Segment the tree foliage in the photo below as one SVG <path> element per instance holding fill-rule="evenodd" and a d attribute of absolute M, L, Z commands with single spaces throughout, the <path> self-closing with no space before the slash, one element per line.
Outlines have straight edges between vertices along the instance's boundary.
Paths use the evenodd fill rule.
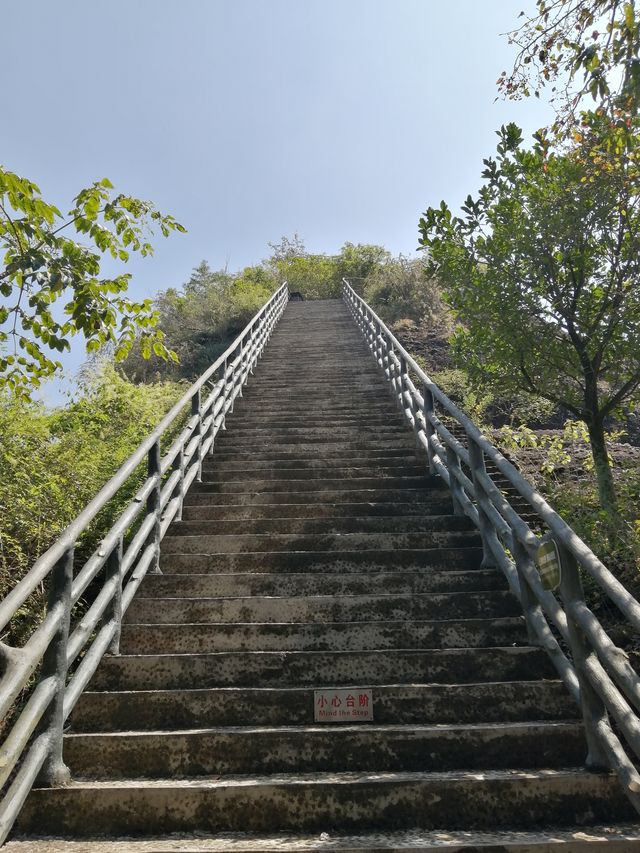
<path fill-rule="evenodd" d="M 636 160 L 640 155 L 637 136 L 599 112 L 583 116 L 583 125 L 571 148 L 553 153 L 544 134 L 539 134 L 534 148 L 528 151 L 515 124 L 501 128 L 496 158 L 485 159 L 484 184 L 476 198 L 467 197 L 461 217 L 454 216 L 446 204 L 427 210 L 420 222 L 421 244 L 429 250 L 429 271 L 441 280 L 462 325 L 453 340 L 459 358 L 472 375 L 507 389 L 525 389 L 563 406 L 587 424 L 603 508 L 615 512 L 615 495 L 604 439 L 604 419 L 636 394 L 640 381 L 640 174 Z"/>
<path fill-rule="evenodd" d="M 435 284 L 422 281 L 422 262 L 392 257 L 383 246 L 345 243 L 339 255 L 331 256 L 308 253 L 301 238 L 297 234 L 292 238 L 283 238 L 277 243 L 270 244 L 272 255 L 260 264 L 232 273 L 225 270 L 213 271 L 205 260 L 194 269 L 189 280 L 181 288 L 170 288 L 158 294 L 154 303 L 160 319 L 158 328 L 164 333 L 167 345 L 177 354 L 178 362 L 170 363 L 153 356 L 145 361 L 137 351 L 133 350 L 122 365 L 126 375 L 136 381 L 146 381 L 155 377 L 195 379 L 220 355 L 261 306 L 286 278 L 291 291 L 300 290 L 306 299 L 340 298 L 343 278 L 349 280 L 359 292 L 365 292 L 387 317 L 407 316 L 416 319 L 434 308 Z"/>
<path fill-rule="evenodd" d="M 340 298 L 342 290 L 342 280 L 346 277 L 355 287 L 360 287 L 368 276 L 391 258 L 390 254 L 384 247 L 373 244 L 354 244 L 346 241 L 338 255 L 311 254 L 307 251 L 301 238 L 296 233 L 292 239 L 284 237 L 278 244 L 269 244 L 274 254 L 265 262 L 277 278 L 288 282 L 290 290 L 302 292 L 306 299 L 323 299 Z"/>
<path fill-rule="evenodd" d="M 19 399 L 6 388 L 0 394 L 0 599 L 4 596 L 132 453 L 184 391 L 181 385 L 167 382 L 136 386 L 125 380 L 107 360 L 84 372 L 74 400 L 65 407 L 49 411 L 42 404 Z M 79 554 L 87 556 L 140 483 L 134 476 L 128 485 L 103 511 L 78 546 Z M 13 626 L 21 634 L 8 640 L 19 643 L 42 609 L 43 597 L 39 595 L 24 608 L 23 619 Z"/>
<path fill-rule="evenodd" d="M 121 360 L 128 354 L 137 335 L 144 356 L 153 353 L 165 359 L 172 355 L 163 342 L 162 332 L 156 328 L 158 317 L 151 300 L 135 301 L 126 296 L 131 274 L 101 275 L 101 262 L 105 255 L 118 262 L 126 262 L 133 251 L 145 256 L 153 253 L 149 235 L 155 226 L 166 237 L 173 231 L 186 230 L 172 217 L 161 214 L 152 204 L 123 194 L 115 194 L 108 179 L 97 181 L 77 195 L 72 208 L 65 218 L 56 206 L 46 202 L 36 184 L 0 167 L 0 249 L 3 255 L 0 270 L 0 384 L 23 396 L 62 367 L 55 355 L 69 348 L 69 338 L 80 333 L 85 338 L 88 352 L 93 352 L 109 341 L 116 359 Z"/>
<path fill-rule="evenodd" d="M 278 281 L 271 271 L 263 265 L 245 268 L 241 272 L 233 274 L 225 270 L 213 271 L 206 261 L 202 261 L 193 271 L 188 281 L 180 288 L 170 288 L 159 293 L 155 299 L 155 306 L 159 319 L 159 328 L 165 336 L 166 343 L 178 356 L 174 363 L 153 355 L 145 360 L 139 350 L 133 350 L 122 365 L 126 375 L 137 382 L 150 381 L 155 377 L 195 379 L 221 354 L 278 286 Z"/>
<path fill-rule="evenodd" d="M 423 257 L 413 259 L 399 256 L 374 267 L 366 277 L 362 286 L 362 294 L 365 299 L 384 320 L 393 323 L 405 319 L 411 320 L 415 323 L 425 320 L 434 325 L 447 326 L 447 309 L 443 301 L 438 282 L 427 274 L 427 260 Z"/>
<path fill-rule="evenodd" d="M 573 117 L 575 108 L 588 96 L 610 113 L 619 108 L 636 114 L 640 100 L 640 29 L 635 0 L 537 0 L 535 15 L 519 14 L 524 20 L 519 27 L 510 33 L 510 41 L 519 48 L 511 73 L 503 72 L 498 81 L 499 90 L 509 98 L 518 98 L 532 94 L 539 96 L 544 86 L 551 86 L 553 98 L 561 109 L 561 118 Z"/>

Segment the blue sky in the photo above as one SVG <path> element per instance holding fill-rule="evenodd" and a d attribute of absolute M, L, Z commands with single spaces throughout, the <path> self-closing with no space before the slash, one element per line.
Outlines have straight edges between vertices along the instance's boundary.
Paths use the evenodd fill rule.
<path fill-rule="evenodd" d="M 155 257 L 128 265 L 134 276 L 133 293 L 139 297 L 185 281 L 199 260 L 234 270 L 268 256 L 268 242 L 298 231 L 311 251 L 335 253 L 345 241 L 381 243 L 394 252 L 413 253 L 417 244 L 417 222 L 422 210 L 444 198 L 454 206 L 478 186 L 482 161 L 495 147 L 494 129 L 513 119 L 529 133 L 550 120 L 550 109 L 541 101 L 495 102 L 497 75 L 512 63 L 513 51 L 502 34 L 516 23 L 519 10 L 533 8 L 533 0 L 514 4 L 499 0 L 186 0 L 112 0 L 100 3 L 87 0 L 7 0 L 2 4 L 4 84 L 0 92 L 3 164 L 37 181 L 47 199 L 66 209 L 76 191 L 98 177 L 108 176 L 118 189 L 153 200 L 162 211 L 174 214 L 188 229 L 187 235 L 158 240 Z M 69 371 L 82 361 L 82 347 L 74 347 Z"/>

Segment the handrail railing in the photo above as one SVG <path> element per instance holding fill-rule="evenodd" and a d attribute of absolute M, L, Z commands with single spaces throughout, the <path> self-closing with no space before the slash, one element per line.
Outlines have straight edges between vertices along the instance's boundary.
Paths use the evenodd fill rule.
<path fill-rule="evenodd" d="M 440 475 L 450 488 L 455 513 L 467 515 L 478 528 L 482 540 L 484 565 L 496 565 L 504 572 L 511 590 L 521 601 L 530 642 L 545 649 L 564 684 L 582 709 L 588 749 L 586 766 L 616 771 L 629 799 L 640 813 L 640 776 L 635 766 L 640 757 L 640 679 L 625 653 L 614 642 L 585 601 L 580 572 L 590 576 L 635 630 L 640 631 L 640 604 L 534 488 L 425 373 L 363 299 L 343 279 L 343 296 L 371 351 L 390 384 L 393 393 L 422 450 L 426 453 L 430 470 Z M 558 595 L 545 587 L 535 561 L 541 543 L 552 537 L 560 553 L 563 568 Z M 489 460 L 516 492 L 528 502 L 548 531 L 544 537 L 538 536 L 518 513 L 486 469 Z M 466 445 L 447 428 L 446 422 L 466 438 Z"/>
<path fill-rule="evenodd" d="M 45 617 L 20 649 L 0 642 L 0 718 L 4 718 L 39 667 L 37 678 L 29 697 L 0 748 L 0 788 L 7 787 L 0 804 L 0 844 L 5 840 L 35 780 L 51 785 L 63 784 L 69 776 L 62 758 L 63 725 L 106 651 L 118 655 L 121 620 L 146 573 L 159 571 L 160 542 L 172 521 L 180 519 L 184 495 L 193 481 L 201 478 L 203 456 L 213 450 L 214 442 L 288 302 L 288 288 L 285 282 L 258 312 L 230 346 L 187 391 L 123 465 L 0 604 L 0 631 L 4 631 L 29 597 L 48 578 L 48 603 Z M 80 536 L 110 500 L 119 493 L 146 459 L 147 477 L 94 552 L 78 572 L 74 574 L 74 549 Z M 103 584 L 76 625 L 70 615 L 85 591 L 104 568 Z M 162 456 L 161 439 L 178 428 L 187 408 L 191 414 L 168 450 Z M 140 526 L 127 538 L 137 522 Z"/>

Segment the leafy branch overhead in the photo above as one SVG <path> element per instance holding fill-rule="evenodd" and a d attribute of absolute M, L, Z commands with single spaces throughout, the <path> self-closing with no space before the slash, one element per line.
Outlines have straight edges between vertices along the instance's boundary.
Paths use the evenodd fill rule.
<path fill-rule="evenodd" d="M 499 90 L 505 97 L 518 98 L 532 94 L 538 97 L 544 87 L 550 86 L 555 100 L 571 114 L 585 96 L 591 96 L 595 102 L 612 109 L 616 107 L 636 113 L 640 102 L 640 29 L 635 0 L 536 0 L 536 14 L 520 13 L 521 25 L 509 34 L 510 41 L 519 49 L 511 73 L 503 72 L 498 81 Z"/>
<path fill-rule="evenodd" d="M 125 359 L 137 337 L 145 357 L 153 353 L 164 358 L 176 358 L 163 343 L 163 334 L 156 326 L 159 317 L 150 300 L 135 301 L 126 296 L 131 276 L 127 273 L 101 277 L 101 264 L 105 255 L 118 262 L 126 263 L 132 251 L 146 257 L 154 251 L 149 239 L 155 228 L 167 237 L 172 231 L 186 231 L 172 216 L 163 215 L 150 203 L 122 194 L 114 194 L 112 183 L 104 179 L 81 191 L 74 200 L 74 205 L 65 218 L 57 207 L 46 202 L 36 184 L 0 167 L 0 248 L 3 254 L 0 274 L 0 384 L 25 397 L 45 379 L 62 368 L 55 355 L 69 349 L 71 337 L 80 333 L 85 339 L 88 352 L 95 351 L 108 342 L 112 345 L 116 360 Z"/>

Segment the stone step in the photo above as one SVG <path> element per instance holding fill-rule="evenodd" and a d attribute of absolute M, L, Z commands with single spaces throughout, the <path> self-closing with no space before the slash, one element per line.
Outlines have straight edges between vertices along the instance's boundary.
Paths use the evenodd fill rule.
<path fill-rule="evenodd" d="M 283 492 L 315 491 L 320 494 L 326 490 L 332 491 L 347 488 L 345 479 L 311 479 L 307 477 L 299 479 L 270 480 L 256 477 L 256 479 L 236 480 L 230 480 L 218 483 L 214 482 L 194 482 L 192 489 L 196 494 L 203 492 L 236 493 L 240 492 L 279 491 Z M 378 477 L 355 476 L 348 478 L 348 487 L 356 490 L 369 489 L 377 490 L 382 489 L 424 489 L 429 487 L 430 479 L 426 476 Z"/>
<path fill-rule="evenodd" d="M 322 468 L 281 468 L 277 466 L 273 469 L 247 467 L 243 469 L 221 470 L 215 465 L 203 467 L 202 480 L 206 483 L 222 483 L 232 481 L 252 481 L 258 478 L 264 481 L 312 480 L 329 481 L 339 479 L 347 480 L 367 478 L 421 478 L 425 472 L 425 467 L 415 461 L 410 464 L 397 465 L 392 462 L 388 464 L 375 464 L 370 461 L 363 467 L 327 464 Z"/>
<path fill-rule="evenodd" d="M 179 732 L 174 731 L 79 734 L 65 736 L 64 757 L 75 779 L 192 779 L 204 776 L 230 774 L 381 772 L 439 772 L 461 770 L 489 770 L 519 767 L 533 768 L 578 766 L 584 757 L 586 744 L 581 724 L 576 722 L 528 722 L 466 725 L 411 725 L 350 724 L 267 727 L 236 727 L 208 728 Z"/>
<path fill-rule="evenodd" d="M 287 395 L 294 397 L 300 394 L 308 395 L 316 391 L 320 394 L 328 393 L 342 395 L 346 400 L 355 391 L 368 391 L 380 394 L 386 390 L 381 385 L 379 375 L 374 374 L 362 375 L 348 375 L 329 377 L 325 374 L 316 374 L 315 380 L 308 377 L 306 371 L 303 377 L 299 375 L 291 377 L 291 381 L 284 383 L 282 378 L 276 372 L 272 375 L 262 376 L 262 370 L 259 381 L 253 381 L 248 383 L 242 391 L 245 396 L 252 396 L 259 399 L 263 395 L 275 395 L 285 390 Z"/>
<path fill-rule="evenodd" d="M 337 440 L 351 441 L 356 447 L 360 441 L 368 438 L 392 440 L 396 438 L 403 439 L 407 437 L 407 430 L 402 424 L 389 423 L 380 426 L 372 425 L 328 426 L 324 427 L 313 424 L 305 427 L 255 428 L 230 427 L 223 435 L 217 438 L 218 443 L 227 446 L 236 445 L 251 440 L 298 444 L 299 440 L 307 443 L 328 441 L 333 442 Z"/>
<path fill-rule="evenodd" d="M 439 547 L 467 547 L 481 544 L 479 534 L 472 530 L 460 530 L 456 532 L 443 530 L 424 533 L 377 533 L 293 534 L 198 535 L 166 536 L 162 543 L 163 554 L 180 553 L 229 553 L 287 551 L 336 551 L 345 552 L 363 550 L 421 549 Z"/>
<path fill-rule="evenodd" d="M 128 731 L 133 724 L 137 730 L 200 728 L 208 726 L 269 725 L 307 725 L 314 721 L 314 688 L 227 687 L 205 689 L 141 690 L 83 693 L 75 706 L 71 720 L 72 731 Z M 492 723 L 511 721 L 577 719 L 579 710 L 562 683 L 555 680 L 536 680 L 458 684 L 384 684 L 376 686 L 373 695 L 374 720 L 379 723 L 401 724 Z"/>
<path fill-rule="evenodd" d="M 273 491 L 268 488 L 255 492 L 197 492 L 190 488 L 184 500 L 184 507 L 213 505 L 227 507 L 267 507 L 277 509 L 281 506 L 307 504 L 322 506 L 338 505 L 347 507 L 354 504 L 365 503 L 369 505 L 383 504 L 392 511 L 394 505 L 417 504 L 417 509 L 428 505 L 435 496 L 441 499 L 445 496 L 450 501 L 450 493 L 433 489 L 429 483 L 426 487 L 416 488 L 380 488 L 337 488 L 311 491 L 291 489 L 290 491 Z"/>
<path fill-rule="evenodd" d="M 308 412 L 303 413 L 282 411 L 266 412 L 249 416 L 240 414 L 237 409 L 226 420 L 227 431 L 266 429 L 285 429 L 289 428 L 306 430 L 311 427 L 325 429 L 356 428 L 378 426 L 397 426 L 402 427 L 404 423 L 398 411 L 376 412 L 370 415 L 363 415 L 352 412 L 326 412 L 319 414 L 315 412 L 310 416 Z"/>
<path fill-rule="evenodd" d="M 451 512 L 451 498 L 447 495 L 435 493 L 422 502 L 387 503 L 326 503 L 285 503 L 257 506 L 233 506 L 210 503 L 183 506 L 182 521 L 187 522 L 201 520 L 219 520 L 252 522 L 264 519 L 327 519 L 339 517 L 344 519 L 365 517 L 369 519 L 381 517 L 386 518 L 425 517 L 430 513 L 437 515 L 445 515 Z"/>
<path fill-rule="evenodd" d="M 425 621 L 417 620 L 307 623 L 291 622 L 241 623 L 237 622 L 193 624 L 123 624 L 120 650 L 124 654 L 139 654 L 160 653 L 177 654 L 231 651 L 330 651 L 337 648 L 348 651 L 424 648 L 482 648 L 492 645 L 506 646 L 527 645 L 527 635 L 522 617 L 507 618 Z"/>
<path fill-rule="evenodd" d="M 482 557 L 482 549 L 475 545 L 466 547 L 443 547 L 404 550 L 380 549 L 345 552 L 310 551 L 302 552 L 262 552 L 227 554 L 177 554 L 161 553 L 161 566 L 164 573 L 185 574 L 215 572 L 327 572 L 349 573 L 366 571 L 391 573 L 400 570 L 414 571 L 429 568 L 442 572 L 479 569 Z"/>
<path fill-rule="evenodd" d="M 257 432 L 262 430 L 277 431 L 293 429 L 306 432 L 311 429 L 318 430 L 355 430 L 374 429 L 378 430 L 390 427 L 401 429 L 407 434 L 403 421 L 398 412 L 381 412 L 372 417 L 364 418 L 356 415 L 345 413 L 317 418 L 306 413 L 289 413 L 280 411 L 262 414 L 258 417 L 237 419 L 235 414 L 226 420 L 226 434 Z M 357 456 L 357 441 L 352 448 L 353 453 Z"/>
<path fill-rule="evenodd" d="M 319 459 L 340 455 L 370 454 L 393 452 L 415 452 L 415 438 L 407 429 L 394 440 L 376 438 L 375 436 L 361 437 L 356 441 L 332 440 L 307 442 L 301 439 L 293 444 L 289 441 L 261 439 L 252 441 L 249 446 L 245 441 L 234 444 L 232 434 L 228 430 L 219 433 L 216 439 L 213 458 L 239 458 L 243 455 L 249 454 L 258 459 L 268 459 L 288 454 L 312 456 Z"/>
<path fill-rule="evenodd" d="M 611 825 L 635 816 L 614 775 L 574 769 L 560 770 L 524 770 L 457 771 L 440 773 L 345 773 L 226 777 L 221 779 L 185 780 L 133 780 L 78 782 L 56 789 L 34 789 L 18 820 L 18 830 L 39 835 L 73 835 L 79 837 L 121 834 L 132 835 L 188 831 L 245 832 L 356 830 L 456 827 L 462 829 L 526 828 L 575 825 L 603 822 Z"/>
<path fill-rule="evenodd" d="M 425 465 L 416 460 L 416 455 L 408 450 L 403 455 L 370 457 L 353 451 L 349 457 L 335 458 L 285 458 L 279 459 L 267 458 L 255 459 L 250 456 L 236 459 L 218 456 L 218 451 L 212 455 L 206 457 L 203 461 L 203 469 L 218 472 L 244 471 L 248 469 L 254 471 L 282 471 L 289 470 L 320 471 L 324 472 L 336 468 L 362 468 L 370 465 L 374 467 L 409 467 L 419 465 L 422 473 Z"/>
<path fill-rule="evenodd" d="M 311 399 L 307 401 L 299 399 L 286 402 L 281 400 L 257 400 L 252 401 L 245 397 L 236 399 L 233 411 L 228 413 L 225 421 L 227 430 L 260 426 L 277 426 L 277 421 L 284 421 L 300 429 L 325 428 L 344 422 L 344 427 L 353 426 L 383 426 L 387 425 L 407 429 L 403 416 L 398 407 L 385 395 L 377 401 L 357 401 L 357 405 L 342 399 L 325 400 Z"/>
<path fill-rule="evenodd" d="M 234 535 L 277 535 L 311 534 L 418 533 L 467 531 L 471 529 L 468 519 L 462 516 L 446 515 L 413 515 L 406 516 L 342 517 L 338 516 L 321 518 L 282 518 L 229 520 L 209 519 L 185 520 L 173 523 L 167 533 L 167 537 Z"/>
<path fill-rule="evenodd" d="M 510 616 L 520 616 L 521 606 L 508 590 L 496 590 L 472 592 L 347 595 L 244 596 L 208 598 L 199 597 L 145 598 L 141 589 L 124 616 L 124 621 L 155 624 L 225 622 L 366 622 L 370 620 L 433 619 L 456 619 Z"/>
<path fill-rule="evenodd" d="M 294 834 L 289 833 L 267 834 L 246 833 L 227 835 L 214 834 L 200 831 L 156 836 L 150 839 L 117 838 L 109 841 L 83 840 L 81 848 L 77 842 L 49 837 L 45 840 L 25 842 L 19 840 L 6 843 L 5 853 L 314 853 L 332 851 L 343 853 L 391 853 L 395 851 L 406 853 L 495 853 L 540 853 L 631 853 L 640 850 L 640 826 L 636 823 L 619 823 L 614 827 L 601 825 L 597 826 L 523 830 L 505 829 L 492 831 L 444 829 L 430 831 L 415 829 L 391 832 L 383 831 L 353 835 L 348 833 Z"/>
<path fill-rule="evenodd" d="M 336 444 L 335 448 L 317 447 L 313 456 L 307 456 L 295 446 L 287 446 L 275 451 L 263 449 L 258 453 L 251 448 L 224 451 L 222 446 L 216 443 L 214 453 L 203 460 L 207 464 L 241 464 L 244 460 L 259 465 L 277 464 L 280 460 L 296 467 L 296 463 L 313 467 L 321 466 L 325 461 L 344 460 L 372 460 L 376 462 L 387 459 L 406 458 L 415 462 L 416 458 L 414 442 L 407 446 L 405 442 L 398 445 L 384 446 L 379 449 L 367 449 L 359 444 L 355 449 L 350 443 L 342 446 Z M 440 488 L 447 488 L 440 479 Z"/>
<path fill-rule="evenodd" d="M 243 387 L 240 400 L 247 400 L 247 408 L 252 408 L 264 400 L 275 404 L 280 394 L 286 404 L 303 400 L 313 406 L 313 398 L 328 399 L 345 404 L 356 397 L 370 397 L 374 402 L 379 401 L 386 405 L 396 405 L 396 400 L 388 387 L 380 383 L 380 376 L 363 376 L 343 374 L 334 376 L 325 372 L 308 372 L 302 369 L 299 374 L 290 376 L 280 375 L 277 369 L 260 373 L 259 380 L 256 373 L 253 381 Z"/>
<path fill-rule="evenodd" d="M 523 647 L 497 647 L 482 649 L 447 649 L 367 651 L 295 652 L 229 652 L 177 655 L 126 655 L 105 657 L 90 684 L 91 690 L 145 690 L 237 686 L 291 687 L 295 686 L 330 687 L 387 684 L 391 682 L 416 683 L 432 682 L 451 683 L 530 680 L 554 677 L 554 670 L 546 653 L 540 649 Z"/>
<path fill-rule="evenodd" d="M 507 586 L 505 577 L 497 569 L 440 572 L 429 569 L 420 571 L 370 572 L 302 572 L 217 573 L 171 575 L 165 574 L 147 574 L 141 584 L 140 595 L 144 597 L 176 597 L 188 593 L 190 597 L 242 596 L 253 595 L 337 595 L 347 592 L 352 595 L 381 593 L 392 594 L 502 590 Z"/>
<path fill-rule="evenodd" d="M 291 392 L 286 386 L 270 391 L 245 389 L 243 395 L 244 405 L 257 411 L 270 404 L 274 409 L 282 408 L 284 411 L 290 407 L 296 408 L 305 406 L 311 411 L 320 406 L 327 409 L 332 409 L 335 404 L 351 408 L 354 412 L 361 411 L 370 406 L 374 408 L 380 401 L 385 407 L 394 402 L 385 388 L 363 387 L 354 386 L 346 392 L 328 387 L 324 388 L 316 388 L 310 383 L 306 391 Z"/>

